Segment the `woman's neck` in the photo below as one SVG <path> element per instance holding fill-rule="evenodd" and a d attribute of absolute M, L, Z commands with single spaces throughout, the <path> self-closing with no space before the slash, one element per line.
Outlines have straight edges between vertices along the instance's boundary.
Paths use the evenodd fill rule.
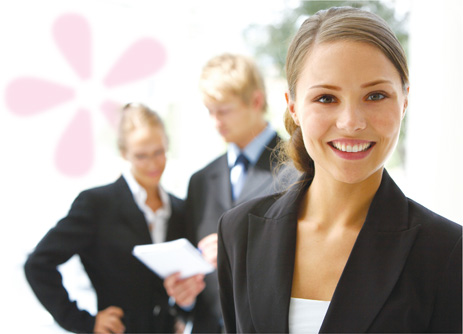
<path fill-rule="evenodd" d="M 159 190 L 159 187 L 152 188 L 148 189 L 145 186 L 144 188 L 147 194 L 146 202 L 145 202 L 153 211 L 154 212 L 163 206 Z"/>
<path fill-rule="evenodd" d="M 318 225 L 318 228 L 325 229 L 329 229 L 340 226 L 347 227 L 358 228 L 362 227 L 372 200 L 381 182 L 382 174 L 382 169 L 363 181 L 355 184 L 350 184 L 338 181 L 331 177 L 327 177 L 322 173 L 316 174 L 313 181 L 304 197 L 299 216 L 299 220 L 311 222 Z"/>

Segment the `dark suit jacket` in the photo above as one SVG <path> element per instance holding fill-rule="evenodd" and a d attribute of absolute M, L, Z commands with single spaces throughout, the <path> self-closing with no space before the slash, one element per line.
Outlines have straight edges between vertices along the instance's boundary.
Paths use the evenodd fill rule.
<path fill-rule="evenodd" d="M 111 305 L 121 307 L 125 312 L 124 321 L 128 333 L 173 332 L 173 318 L 168 303 L 168 297 L 163 286 L 163 281 L 134 257 L 132 251 L 135 245 L 152 243 L 146 220 L 134 201 L 132 193 L 124 179 L 120 177 L 115 183 L 84 191 L 75 199 L 67 216 L 46 234 L 29 257 L 25 265 L 26 276 L 33 290 L 40 301 L 62 327 L 71 331 L 88 333 L 93 332 L 95 318 L 85 311 L 78 308 L 75 302 L 71 302 L 63 285 L 57 266 L 65 262 L 74 254 L 78 254 L 96 292 L 99 311 Z M 168 223 L 167 240 L 171 240 L 184 237 L 184 205 L 183 201 L 169 194 L 173 213 Z"/>
<path fill-rule="evenodd" d="M 382 183 L 373 200 L 363 227 L 360 232 L 335 291 L 320 332 L 343 333 L 377 332 L 383 333 L 410 332 L 461 332 L 462 318 L 462 243 L 462 227 L 439 216 L 404 196 L 385 170 Z M 226 213 L 219 224 L 219 235 L 218 274 L 222 308 L 227 332 L 288 332 L 288 316 L 294 266 L 295 246 L 299 203 L 308 185 L 308 181 L 302 188 L 249 202 Z"/>
<path fill-rule="evenodd" d="M 216 233 L 219 219 L 222 214 L 238 204 L 250 199 L 275 192 L 272 171 L 276 161 L 270 158 L 272 151 L 276 146 L 280 138 L 276 135 L 264 150 L 255 166 L 250 166 L 248 172 L 245 185 L 238 199 L 233 203 L 231 188 L 229 170 L 226 153 L 221 156 L 204 168 L 193 175 L 190 179 L 186 204 L 186 216 L 188 220 L 188 225 L 193 229 L 189 233 L 194 236 L 192 241 L 195 245 L 204 237 L 212 233 Z M 194 323 L 193 332 L 202 333 L 209 332 L 216 333 L 221 331 L 222 323 L 218 290 L 218 284 L 215 272 L 206 276 L 206 289 L 198 296 L 194 313 Z"/>

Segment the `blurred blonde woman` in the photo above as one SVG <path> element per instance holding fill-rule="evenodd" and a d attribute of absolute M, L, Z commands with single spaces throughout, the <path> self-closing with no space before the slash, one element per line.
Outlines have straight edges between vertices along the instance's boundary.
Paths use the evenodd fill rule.
<path fill-rule="evenodd" d="M 118 146 L 121 154 L 128 162 L 130 167 L 113 183 L 84 191 L 75 199 L 67 216 L 60 220 L 43 238 L 29 257 L 25 265 L 26 276 L 36 296 L 61 327 L 73 332 L 96 333 L 138 333 L 173 332 L 175 319 L 162 280 L 132 256 L 133 246 L 142 244 L 157 243 L 186 236 L 183 224 L 183 201 L 166 192 L 160 184 L 166 163 L 167 137 L 163 123 L 157 113 L 142 104 L 131 103 L 123 107 L 118 134 Z M 98 313 L 94 316 L 79 308 L 75 302 L 70 300 L 57 267 L 77 253 L 96 292 Z"/>

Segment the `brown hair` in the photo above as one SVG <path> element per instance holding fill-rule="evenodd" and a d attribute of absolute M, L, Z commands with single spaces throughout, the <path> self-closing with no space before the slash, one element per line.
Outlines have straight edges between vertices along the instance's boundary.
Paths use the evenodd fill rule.
<path fill-rule="evenodd" d="M 212 58 L 205 65 L 202 70 L 199 83 L 200 91 L 208 98 L 217 101 L 221 101 L 229 96 L 235 96 L 241 99 L 247 106 L 251 103 L 253 95 L 255 91 L 261 91 L 264 97 L 263 110 L 267 110 L 266 92 L 263 78 L 254 61 L 246 56 L 226 53 Z"/>
<path fill-rule="evenodd" d="M 165 128 L 163 122 L 157 113 L 146 106 L 142 104 L 138 103 L 129 103 L 122 108 L 118 131 L 118 138 L 117 142 L 120 152 L 124 152 L 126 149 L 126 139 L 128 134 L 138 128 L 146 126 L 157 127 L 161 128 L 165 133 Z"/>
<path fill-rule="evenodd" d="M 400 43 L 386 22 L 378 16 L 367 11 L 350 7 L 335 7 L 325 10 L 321 10 L 304 21 L 291 43 L 288 50 L 285 67 L 290 98 L 296 100 L 296 86 L 306 58 L 315 45 L 323 43 L 347 40 L 366 43 L 376 46 L 392 63 L 400 75 L 404 91 L 408 88 L 408 67 L 405 53 Z M 303 142 L 301 128 L 295 124 L 287 108 L 284 117 L 285 127 L 291 137 L 281 150 L 284 160 L 290 159 L 298 170 L 313 175 L 314 171 L 313 161 L 307 152 Z"/>

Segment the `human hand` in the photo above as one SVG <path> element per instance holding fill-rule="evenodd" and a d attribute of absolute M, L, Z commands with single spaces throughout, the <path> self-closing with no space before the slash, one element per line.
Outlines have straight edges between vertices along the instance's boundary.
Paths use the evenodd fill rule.
<path fill-rule="evenodd" d="M 178 319 L 176 319 L 174 326 L 174 333 L 177 334 L 183 334 L 185 331 L 186 325 L 182 320 Z"/>
<path fill-rule="evenodd" d="M 198 244 L 198 248 L 201 250 L 202 254 L 206 261 L 207 261 L 216 268 L 217 268 L 217 233 L 213 233 L 203 238 Z"/>
<path fill-rule="evenodd" d="M 174 298 L 177 305 L 181 307 L 187 307 L 191 306 L 194 302 L 197 296 L 205 287 L 204 279 L 204 275 L 202 274 L 195 275 L 184 279 L 180 279 L 180 273 L 176 273 L 167 277 L 164 281 L 164 286 L 168 295 Z"/>
<path fill-rule="evenodd" d="M 125 315 L 122 309 L 118 307 L 114 306 L 110 306 L 110 307 L 98 312 L 96 316 L 95 324 L 94 329 L 94 333 L 102 334 L 121 333 L 125 333 L 125 327 L 121 318 Z"/>

